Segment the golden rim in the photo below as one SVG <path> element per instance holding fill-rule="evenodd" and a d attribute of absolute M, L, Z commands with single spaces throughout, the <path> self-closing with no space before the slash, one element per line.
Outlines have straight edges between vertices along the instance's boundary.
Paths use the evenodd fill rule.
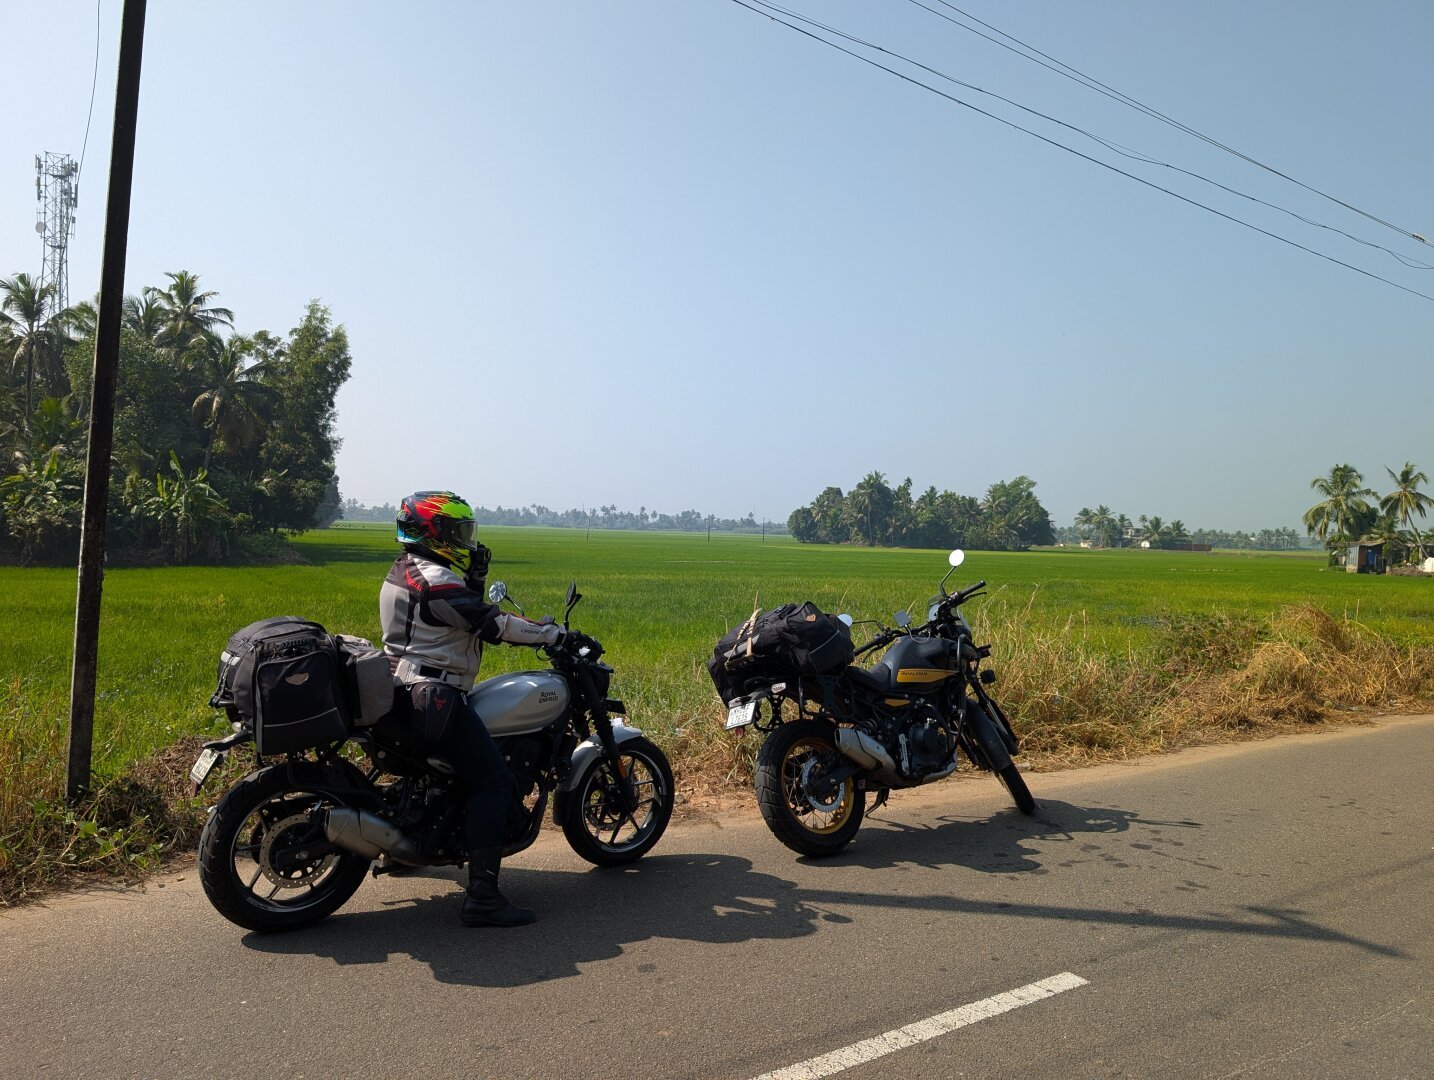
<path fill-rule="evenodd" d="M 857 795 L 855 779 L 850 777 L 843 781 L 841 801 L 834 810 L 826 811 L 812 806 L 803 793 L 801 779 L 804 764 L 803 757 L 816 754 L 835 755 L 836 751 L 829 742 L 815 737 L 807 737 L 797 741 L 787 750 L 782 762 L 782 783 L 788 808 L 799 825 L 813 834 L 823 835 L 835 832 L 844 826 L 851 817 Z"/>

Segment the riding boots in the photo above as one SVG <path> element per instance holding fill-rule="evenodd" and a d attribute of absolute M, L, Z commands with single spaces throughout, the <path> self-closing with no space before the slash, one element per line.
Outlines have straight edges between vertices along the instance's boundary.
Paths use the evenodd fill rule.
<path fill-rule="evenodd" d="M 465 927 L 491 926 L 510 927 L 532 923 L 537 918 L 533 911 L 513 905 L 498 890 L 497 879 L 502 853 L 501 848 L 490 848 L 471 852 L 469 858 L 469 881 L 460 912 L 460 920 Z"/>

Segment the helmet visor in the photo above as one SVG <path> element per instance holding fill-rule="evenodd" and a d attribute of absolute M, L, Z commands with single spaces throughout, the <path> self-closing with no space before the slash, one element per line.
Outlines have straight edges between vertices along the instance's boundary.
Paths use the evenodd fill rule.
<path fill-rule="evenodd" d="M 472 547 L 476 534 L 476 522 L 470 519 L 453 522 L 452 535 L 457 542 L 466 547 Z"/>

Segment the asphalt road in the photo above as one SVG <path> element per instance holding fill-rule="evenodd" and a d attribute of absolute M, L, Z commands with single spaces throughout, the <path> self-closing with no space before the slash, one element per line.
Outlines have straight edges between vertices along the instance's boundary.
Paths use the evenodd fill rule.
<path fill-rule="evenodd" d="M 538 924 L 512 931 L 460 929 L 457 887 L 453 874 L 369 881 L 340 913 L 308 931 L 268 938 L 239 932 L 207 906 L 193 870 L 153 881 L 143 890 L 89 892 L 0 916 L 0 1076 L 432 1076 L 749 1078 L 820 1059 L 784 1075 L 813 1076 L 842 1049 L 843 1077 L 1434 1077 L 1434 716 L 1028 778 L 1040 805 L 1035 818 L 1022 818 L 988 775 L 896 796 L 841 857 L 819 863 L 795 859 L 750 813 L 672 828 L 652 856 L 624 872 L 587 869 L 554 834 L 504 866 L 505 888 L 541 912 Z"/>

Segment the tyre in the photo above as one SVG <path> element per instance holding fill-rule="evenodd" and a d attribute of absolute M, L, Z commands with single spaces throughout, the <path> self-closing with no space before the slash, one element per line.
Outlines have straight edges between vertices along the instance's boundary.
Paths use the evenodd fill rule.
<path fill-rule="evenodd" d="M 1022 814 L 1029 815 L 1034 814 L 1035 802 L 1023 777 L 1014 762 L 999 770 L 997 775 L 1010 794 L 1016 806 Z"/>
<path fill-rule="evenodd" d="M 324 835 L 324 809 L 346 805 L 342 799 L 325 790 L 333 785 L 316 766 L 282 765 L 264 768 L 245 777 L 220 800 L 201 833 L 198 861 L 201 883 L 211 903 L 226 919 L 248 930 L 265 933 L 297 929 L 318 922 L 345 903 L 361 884 L 371 861 L 362 856 L 333 848 Z M 311 843 L 320 849 L 311 856 L 304 848 Z"/>
<path fill-rule="evenodd" d="M 854 839 L 864 814 L 864 796 L 854 776 L 849 776 L 834 786 L 822 780 L 848 761 L 835 747 L 829 725 L 817 720 L 804 719 L 782 725 L 768 736 L 758 754 L 755 785 L 759 808 L 770 830 L 785 846 L 800 854 L 817 858 L 836 854 Z"/>
<path fill-rule="evenodd" d="M 595 757 L 564 802 L 562 828 L 569 844 L 578 855 L 596 865 L 606 867 L 627 865 L 642 857 L 659 841 L 669 822 L 675 802 L 675 786 L 672 772 L 664 752 L 645 737 L 637 737 L 618 744 L 618 767 L 630 778 L 638 803 L 634 813 L 626 812 L 621 784 L 606 757 Z"/>

